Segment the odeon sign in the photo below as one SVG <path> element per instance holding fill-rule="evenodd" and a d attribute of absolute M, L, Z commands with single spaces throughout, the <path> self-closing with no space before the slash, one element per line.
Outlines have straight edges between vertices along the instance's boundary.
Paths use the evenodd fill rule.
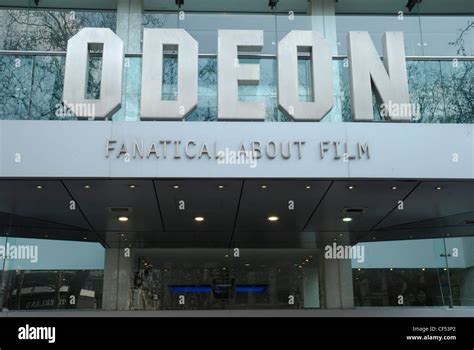
<path fill-rule="evenodd" d="M 198 42 L 183 29 L 144 29 L 141 92 L 141 120 L 181 120 L 196 108 L 198 100 Z M 277 58 L 278 70 L 278 106 L 296 121 L 320 121 L 334 106 L 332 56 L 331 45 L 316 31 L 290 31 L 278 44 Z M 68 41 L 63 100 L 69 104 L 93 104 L 96 118 L 108 118 L 121 107 L 124 48 L 122 40 L 108 28 L 84 28 Z M 348 32 L 348 54 L 353 121 L 373 121 L 372 89 L 374 89 L 379 102 L 385 105 L 409 105 L 409 98 L 403 32 L 386 32 L 383 37 L 385 59 L 381 60 L 367 32 Z M 263 46 L 263 30 L 218 30 L 217 76 L 218 80 L 218 120 L 265 120 L 265 104 L 261 102 L 245 102 L 238 99 L 238 84 L 258 84 L 260 75 L 259 64 L 239 64 L 239 51 L 260 51 Z M 90 48 L 98 44 L 102 46 L 101 99 L 86 99 L 87 74 Z M 314 101 L 306 102 L 298 100 L 298 51 L 311 51 L 313 89 L 312 94 Z M 163 79 L 163 54 L 170 49 L 177 53 L 177 99 L 172 101 L 162 99 Z M 390 110 L 383 112 L 387 120 L 406 121 L 411 118 L 410 111 Z M 85 113 L 75 113 L 78 118 L 90 117 Z"/>

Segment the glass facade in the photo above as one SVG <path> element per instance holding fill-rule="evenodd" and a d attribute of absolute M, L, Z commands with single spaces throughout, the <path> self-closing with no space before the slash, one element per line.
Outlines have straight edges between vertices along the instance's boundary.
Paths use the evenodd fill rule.
<path fill-rule="evenodd" d="M 103 275 L 104 269 L 104 248 L 97 243 L 89 243 L 43 239 L 37 239 L 3 236 L 0 240 L 1 251 L 0 255 L 1 271 L 1 280 L 0 301 L 3 311 L 14 310 L 59 310 L 63 309 L 80 310 L 96 310 L 102 308 Z"/>
<path fill-rule="evenodd" d="M 336 13 L 337 53 L 342 56 L 334 58 L 333 67 L 335 104 L 331 112 L 325 117 L 323 121 L 352 121 L 349 85 L 349 64 L 346 57 L 346 39 L 348 31 L 368 31 L 379 53 L 382 52 L 381 34 L 386 31 L 403 31 L 405 38 L 405 48 L 407 57 L 410 103 L 418 105 L 419 111 L 412 121 L 418 123 L 473 123 L 473 67 L 474 33 L 472 16 L 436 16 L 419 14 L 393 15 L 353 15 Z M 22 9 L 0 8 L 0 16 L 4 18 L 0 32 L 0 48 L 11 52 L 0 51 L 0 78 L 4 85 L 0 92 L 0 119 L 57 120 L 71 120 L 76 119 L 72 113 L 57 113 L 61 105 L 65 59 L 64 53 L 68 39 L 84 27 L 104 27 L 117 31 L 117 13 L 109 10 L 93 11 L 78 10 Z M 258 86 L 240 86 L 239 99 L 243 101 L 263 101 L 266 107 L 266 121 L 291 121 L 290 117 L 278 109 L 277 94 L 277 66 L 275 56 L 278 42 L 291 30 L 311 30 L 313 17 L 305 14 L 258 14 L 159 12 L 145 11 L 142 18 L 142 28 L 184 28 L 198 41 L 200 54 L 199 67 L 198 108 L 185 119 L 191 121 L 217 121 L 217 29 L 231 29 L 264 30 L 263 56 L 254 58 L 241 57 L 241 63 L 256 63 L 260 65 L 261 78 Z M 113 120 L 138 121 L 140 116 L 141 58 L 128 54 L 125 60 L 122 105 L 121 109 L 113 116 Z M 299 59 L 300 100 L 309 101 L 311 97 L 311 67 L 307 56 Z M 176 59 L 168 58 L 164 65 L 164 99 L 173 100 L 176 96 Z M 100 90 L 100 59 L 92 59 L 89 65 L 88 98 L 96 98 Z M 374 98 L 375 119 L 383 121 Z M 19 50 L 33 52 L 27 55 L 14 52 Z M 60 53 L 48 54 L 52 50 Z"/>
<path fill-rule="evenodd" d="M 238 252 L 221 244 L 211 248 L 161 246 L 132 248 L 117 228 L 112 229 L 116 244 L 106 249 L 99 243 L 27 238 L 29 234 L 9 236 L 10 228 L 17 229 L 29 220 L 29 213 L 23 214 L 20 225 L 0 209 L 0 245 L 33 245 L 46 252 L 44 260 L 34 265 L 14 260 L 8 254 L 0 255 L 0 302 L 3 310 L 132 310 L 136 311 L 250 309 L 331 309 L 329 292 L 333 284 L 341 288 L 339 308 L 388 307 L 474 307 L 474 241 L 473 234 L 441 238 L 436 227 L 436 238 L 376 241 L 367 239 L 357 243 L 366 250 L 364 259 L 350 258 L 335 262 L 325 255 L 327 245 L 313 240 L 304 249 L 281 239 L 278 248 L 243 247 Z M 239 58 L 241 64 L 258 64 L 260 68 L 259 85 L 239 85 L 239 101 L 265 101 L 265 122 L 292 122 L 292 118 L 279 109 L 278 102 L 277 43 L 292 30 L 313 30 L 321 25 L 317 15 L 300 11 L 289 13 L 276 10 L 250 13 L 142 9 L 138 26 L 129 25 L 130 14 L 111 9 L 49 8 L 33 5 L 26 7 L 6 7 L 0 0 L 0 120 L 78 120 L 73 114 L 61 113 L 67 41 L 84 27 L 108 28 L 123 37 L 133 31 L 141 33 L 144 28 L 183 28 L 199 42 L 198 76 L 198 106 L 184 121 L 217 121 L 217 31 L 223 29 L 264 30 L 263 52 L 257 54 L 243 53 Z M 445 15 L 424 11 L 424 1 L 411 12 L 375 13 L 335 13 L 332 37 L 336 40 L 332 63 L 334 106 L 322 122 L 352 122 L 352 113 L 346 41 L 348 31 L 368 31 L 379 53 L 383 51 L 381 37 L 386 30 L 404 32 L 410 102 L 419 106 L 419 114 L 413 118 L 412 123 L 442 123 L 473 124 L 474 117 L 474 8 L 463 14 Z M 126 43 L 121 108 L 113 115 L 112 121 L 140 122 L 142 54 Z M 312 64 L 307 54 L 298 58 L 298 94 L 300 101 L 313 101 Z M 175 100 L 177 95 L 177 58 L 168 54 L 163 63 L 163 100 Z M 98 55 L 90 55 L 86 93 L 88 99 L 100 98 L 102 61 Z M 54 235 L 47 224 L 34 228 L 45 237 Z M 376 123 L 384 121 L 374 96 L 373 106 Z M 331 280 L 332 269 L 338 270 L 339 284 Z M 132 233 L 140 244 L 140 229 Z M 116 193 L 109 191 L 103 195 L 113 197 Z M 79 236 L 91 230 L 81 228 Z M 214 207 L 223 206 L 217 199 Z M 432 202 L 435 212 L 439 203 Z M 65 232 L 72 227 L 60 227 Z"/>

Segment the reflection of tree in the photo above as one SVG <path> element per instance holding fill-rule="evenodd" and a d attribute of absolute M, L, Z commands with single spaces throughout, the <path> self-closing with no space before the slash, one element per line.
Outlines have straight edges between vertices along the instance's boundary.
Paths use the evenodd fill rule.
<path fill-rule="evenodd" d="M 0 45 L 5 49 L 16 50 L 24 49 L 31 50 L 58 51 L 62 51 L 66 50 L 68 39 L 77 33 L 81 28 L 88 27 L 106 27 L 115 30 L 116 24 L 116 16 L 115 12 L 93 11 L 39 10 L 5 10 L 0 12 L 0 17 L 3 21 L 2 30 L 6 34 L 3 41 Z"/>
<path fill-rule="evenodd" d="M 55 116 L 56 107 L 62 98 L 64 71 L 64 56 L 0 56 L 0 119 L 75 119 L 70 116 Z M 410 86 L 410 103 L 419 103 L 421 115 L 417 122 L 454 122 L 461 123 L 472 122 L 474 112 L 473 61 L 407 61 L 408 78 Z M 67 40 L 83 27 L 108 27 L 114 29 L 116 25 L 116 14 L 112 12 L 49 10 L 0 10 L 0 48 L 11 50 L 66 50 Z M 217 120 L 217 63 L 215 58 L 200 58 L 199 63 L 199 76 L 198 107 L 186 120 Z M 276 97 L 276 73 L 275 62 L 268 65 L 266 60 L 259 60 L 261 67 L 261 82 L 258 88 L 250 87 L 246 96 L 250 100 L 263 97 L 266 103 L 266 120 L 290 120 L 278 108 Z M 343 121 L 352 121 L 349 89 L 348 70 L 342 62 L 338 62 L 340 87 L 335 97 L 340 100 L 340 111 Z M 176 60 L 165 60 L 164 73 L 164 97 L 172 99 L 176 98 Z M 100 59 L 91 58 L 88 85 L 88 98 L 97 98 L 100 90 Z M 143 20 L 143 27 L 173 27 L 174 15 L 153 13 L 144 13 Z M 448 44 L 457 48 L 457 53 L 465 56 L 469 53 L 468 38 L 474 27 L 474 22 L 470 21 L 465 28 L 459 30 L 456 40 Z M 301 91 L 305 98 L 309 85 L 306 70 L 300 70 Z M 137 79 L 131 79 L 127 83 L 129 87 Z M 133 98 L 126 94 L 124 98 Z"/>
<path fill-rule="evenodd" d="M 419 122 L 472 123 L 474 114 L 474 93 L 472 76 L 473 76 L 473 61 L 410 61 L 407 66 L 410 89 L 410 95 L 411 103 L 416 103 L 420 105 L 420 115 Z"/>
<path fill-rule="evenodd" d="M 449 42 L 449 45 L 455 46 L 457 49 L 457 54 L 460 54 L 466 57 L 465 38 L 474 27 L 474 21 L 468 21 L 467 26 L 464 28 L 458 29 L 459 34 L 455 41 L 451 42 Z"/>
<path fill-rule="evenodd" d="M 67 115 L 56 115 L 57 106 L 62 98 L 65 59 L 61 56 L 2 56 L 0 60 L 0 77 L 2 84 L 0 91 L 0 119 L 75 119 Z M 0 10 L 0 48 L 11 50 L 65 51 L 68 39 L 78 32 L 82 27 L 107 27 L 115 30 L 116 22 L 116 14 L 112 12 L 49 10 Z M 88 83 L 88 98 L 97 98 L 100 90 L 100 59 L 92 58 L 90 64 Z"/>
<path fill-rule="evenodd" d="M 198 106 L 195 111 L 190 114 L 186 119 L 191 121 L 209 121 L 217 119 L 217 60 L 214 58 L 203 58 L 199 59 L 198 86 Z"/>
<path fill-rule="evenodd" d="M 171 16 L 172 15 L 149 12 L 143 15 L 143 26 L 146 28 L 165 28 L 167 23 L 171 17 Z"/>

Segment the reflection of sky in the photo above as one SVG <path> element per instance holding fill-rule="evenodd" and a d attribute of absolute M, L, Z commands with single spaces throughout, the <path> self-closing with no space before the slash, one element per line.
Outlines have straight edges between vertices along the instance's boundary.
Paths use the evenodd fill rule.
<path fill-rule="evenodd" d="M 23 270 L 100 270 L 104 269 L 104 261 L 105 249 L 98 243 L 35 239 L 18 238 L 10 237 L 0 237 L 0 245 L 6 245 L 7 241 L 11 245 L 38 245 L 38 262 L 32 263 L 28 260 L 22 260 L 0 259 L 1 269 L 10 270 L 14 270 L 18 269 Z"/>
<path fill-rule="evenodd" d="M 374 242 L 359 243 L 364 246 L 365 259 L 363 263 L 358 263 L 356 259 L 352 259 L 352 268 L 442 268 L 446 267 L 446 258 L 439 255 L 444 254 L 444 246 L 443 239 L 426 239 L 414 240 Z M 472 254 L 474 246 L 474 237 L 466 237 L 462 238 L 449 238 L 445 239 L 446 245 L 446 250 L 449 254 L 453 255 L 453 249 L 457 249 L 457 257 L 452 256 L 448 258 L 448 264 L 450 268 L 466 268 L 474 265 L 474 255 Z"/>

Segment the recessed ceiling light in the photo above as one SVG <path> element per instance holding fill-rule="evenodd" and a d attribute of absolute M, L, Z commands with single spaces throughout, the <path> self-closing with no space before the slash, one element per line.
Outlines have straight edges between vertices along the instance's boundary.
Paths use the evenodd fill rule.
<path fill-rule="evenodd" d="M 343 235 L 343 233 L 339 233 L 339 236 L 342 237 Z"/>
<path fill-rule="evenodd" d="M 341 219 L 343 220 L 341 221 L 346 222 L 351 222 L 353 219 L 350 217 L 345 217 Z"/>
<path fill-rule="evenodd" d="M 204 217 L 198 216 L 199 217 L 195 217 L 194 220 L 197 222 L 203 222 L 204 221 Z"/>
<path fill-rule="evenodd" d="M 227 254 L 223 257 L 228 258 L 229 258 L 229 255 Z"/>
<path fill-rule="evenodd" d="M 309 258 L 308 260 L 306 257 L 305 262 L 309 262 Z"/>
<path fill-rule="evenodd" d="M 179 189 L 181 187 L 178 185 L 173 185 L 174 190 L 175 189 Z"/>
<path fill-rule="evenodd" d="M 121 233 L 121 237 L 124 237 L 126 235 L 123 233 Z"/>
<path fill-rule="evenodd" d="M 311 189 L 311 187 L 312 186 L 308 185 L 304 188 L 309 189 Z"/>
<path fill-rule="evenodd" d="M 43 236 L 46 238 L 48 238 L 48 235 L 46 234 Z"/>
<path fill-rule="evenodd" d="M 36 189 L 43 189 L 43 186 L 41 185 L 36 185 Z"/>
<path fill-rule="evenodd" d="M 261 185 L 261 187 L 262 189 L 266 189 L 267 187 L 267 185 Z"/>
<path fill-rule="evenodd" d="M 426 269 L 427 268 L 422 268 L 422 271 L 425 271 Z"/>
<path fill-rule="evenodd" d="M 85 190 L 86 189 L 90 189 L 92 187 L 89 185 L 84 185 Z"/>
<path fill-rule="evenodd" d="M 448 233 L 446 233 L 446 236 L 450 236 L 450 234 Z"/>
<path fill-rule="evenodd" d="M 130 184 L 129 187 L 131 189 L 135 189 L 136 187 L 136 185 L 134 184 Z"/>
<path fill-rule="evenodd" d="M 375 235 L 374 237 L 372 237 L 373 240 L 377 240 L 376 239 Z"/>
<path fill-rule="evenodd" d="M 395 269 L 391 268 L 390 267 L 390 271 L 393 271 Z"/>
<path fill-rule="evenodd" d="M 224 187 L 224 185 L 218 185 L 218 187 L 219 189 L 223 189 Z"/>
<path fill-rule="evenodd" d="M 301 269 L 302 267 L 302 265 L 297 266 Z"/>
<path fill-rule="evenodd" d="M 266 219 L 268 219 L 268 221 L 274 222 L 279 220 L 279 217 L 275 216 L 270 216 Z"/>
<path fill-rule="evenodd" d="M 442 269 L 445 271 L 447 271 L 447 268 Z"/>
<path fill-rule="evenodd" d="M 226 270 L 226 267 L 222 267 L 222 270 Z"/>
<path fill-rule="evenodd" d="M 85 240 L 87 240 L 87 237 L 85 236 L 82 238 Z"/>
<path fill-rule="evenodd" d="M 350 185 L 347 187 L 349 190 L 353 190 L 354 188 L 354 186 L 352 185 Z"/>
<path fill-rule="evenodd" d="M 396 186 L 392 186 L 391 188 L 392 190 L 396 190 L 399 188 Z"/>
<path fill-rule="evenodd" d="M 127 216 L 121 216 L 117 219 L 122 222 L 127 222 L 129 220 Z"/>
<path fill-rule="evenodd" d="M 245 263 L 245 266 L 248 267 L 251 265 L 249 263 Z"/>
<path fill-rule="evenodd" d="M 440 190 L 443 188 L 440 186 L 435 187 L 436 190 Z"/>
<path fill-rule="evenodd" d="M 358 267 L 358 271 L 361 271 L 360 267 L 359 269 Z"/>

